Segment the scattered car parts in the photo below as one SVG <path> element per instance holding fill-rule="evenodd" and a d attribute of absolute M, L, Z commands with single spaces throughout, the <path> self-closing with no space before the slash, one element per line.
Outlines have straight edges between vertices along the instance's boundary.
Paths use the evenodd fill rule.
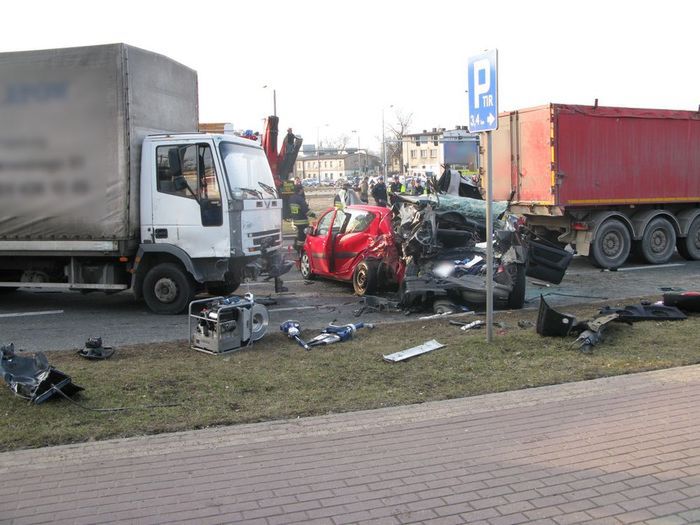
<path fill-rule="evenodd" d="M 672 292 L 663 294 L 663 304 L 667 306 L 674 306 L 682 310 L 690 312 L 700 312 L 700 291 L 685 291 L 681 292 Z"/>
<path fill-rule="evenodd" d="M 84 348 L 78 351 L 77 354 L 82 357 L 91 360 L 104 360 L 110 358 L 115 352 L 114 348 L 110 346 L 103 346 L 102 339 L 101 337 L 94 337 L 88 339 L 85 344 Z"/>
<path fill-rule="evenodd" d="M 83 390 L 83 388 L 73 383 L 71 377 L 50 366 L 45 354 L 41 352 L 27 355 L 20 355 L 15 352 L 13 343 L 0 347 L 0 371 L 5 382 L 15 395 L 28 400 L 34 404 L 40 404 L 56 395 L 70 397 Z"/>
<path fill-rule="evenodd" d="M 618 313 L 617 321 L 631 323 L 640 321 L 651 320 L 684 320 L 688 317 L 675 306 L 647 304 L 643 303 L 639 305 L 629 305 L 622 308 L 613 308 L 606 306 L 599 311 L 602 315 L 613 313 Z"/>
<path fill-rule="evenodd" d="M 545 336 L 566 337 L 570 332 L 576 321 L 575 316 L 568 314 L 563 314 L 558 312 L 549 306 L 542 295 L 540 295 L 540 303 L 536 327 L 536 330 L 539 335 Z"/>
<path fill-rule="evenodd" d="M 383 355 L 384 361 L 395 363 L 438 349 L 442 348 L 446 346 L 433 339 L 418 346 L 414 347 L 388 355 Z"/>

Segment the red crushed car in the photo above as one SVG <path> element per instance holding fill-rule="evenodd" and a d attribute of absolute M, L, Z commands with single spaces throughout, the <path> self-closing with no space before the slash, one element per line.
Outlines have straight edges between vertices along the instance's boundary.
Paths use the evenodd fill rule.
<path fill-rule="evenodd" d="M 351 205 L 342 210 L 330 209 L 320 216 L 315 226 L 311 227 L 307 236 L 300 259 L 300 272 L 305 279 L 311 279 L 317 276 L 348 282 L 352 281 L 355 292 L 359 295 L 375 293 L 378 289 L 380 274 L 383 278 L 383 284 L 396 284 L 403 274 L 403 268 L 395 246 L 392 225 L 392 212 L 390 208 L 366 205 Z"/>

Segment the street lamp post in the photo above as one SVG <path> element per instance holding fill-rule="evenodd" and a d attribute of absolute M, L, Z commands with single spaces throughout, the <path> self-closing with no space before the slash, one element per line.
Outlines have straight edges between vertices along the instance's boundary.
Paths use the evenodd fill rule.
<path fill-rule="evenodd" d="M 383 170 L 383 174 L 386 182 L 387 176 L 387 159 L 386 152 L 385 129 L 385 111 L 386 107 L 382 107 L 382 148 Z M 393 108 L 393 105 L 389 105 L 388 108 Z"/>
<path fill-rule="evenodd" d="M 277 116 L 276 113 L 276 89 L 272 88 L 273 94 L 273 116 Z M 264 85 L 263 88 L 267 88 L 269 87 L 268 85 Z"/>
<path fill-rule="evenodd" d="M 358 130 L 352 130 L 352 133 L 355 133 L 357 136 L 357 140 L 358 146 L 357 151 L 359 156 L 358 165 L 358 170 L 361 177 L 363 173 L 362 153 L 360 145 L 360 136 Z"/>

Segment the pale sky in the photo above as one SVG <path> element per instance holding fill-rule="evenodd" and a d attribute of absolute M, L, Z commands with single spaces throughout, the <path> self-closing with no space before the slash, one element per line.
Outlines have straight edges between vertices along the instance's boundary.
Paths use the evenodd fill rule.
<path fill-rule="evenodd" d="M 412 115 L 411 131 L 467 124 L 467 63 L 470 56 L 495 47 L 499 55 L 499 111 L 507 111 L 550 103 L 592 104 L 597 97 L 601 105 L 697 110 L 700 103 L 700 3 L 691 0 L 641 1 L 542 1 L 358 0 L 343 2 L 330 0 L 185 2 L 177 0 L 99 2 L 33 0 L 32 2 L 3 2 L 0 52 L 123 42 L 166 55 L 199 72 L 200 122 L 232 122 L 235 128 L 262 130 L 262 119 L 272 112 L 272 88 L 276 89 L 281 130 L 291 127 L 309 144 L 346 133 L 352 137 L 351 146 L 357 146 L 357 129 L 361 147 L 379 148 L 383 109 L 387 125 L 395 121 L 395 111 Z"/>

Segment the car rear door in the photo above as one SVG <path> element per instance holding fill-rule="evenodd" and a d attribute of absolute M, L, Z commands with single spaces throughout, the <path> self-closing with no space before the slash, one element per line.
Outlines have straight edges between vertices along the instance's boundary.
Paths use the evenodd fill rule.
<path fill-rule="evenodd" d="M 346 209 L 345 212 L 346 217 L 342 229 L 335 239 L 334 254 L 334 268 L 333 272 L 336 278 L 346 280 L 351 279 L 355 267 L 368 245 L 371 235 L 370 236 L 371 225 L 377 218 L 374 213 L 364 210 L 358 210 Z"/>

